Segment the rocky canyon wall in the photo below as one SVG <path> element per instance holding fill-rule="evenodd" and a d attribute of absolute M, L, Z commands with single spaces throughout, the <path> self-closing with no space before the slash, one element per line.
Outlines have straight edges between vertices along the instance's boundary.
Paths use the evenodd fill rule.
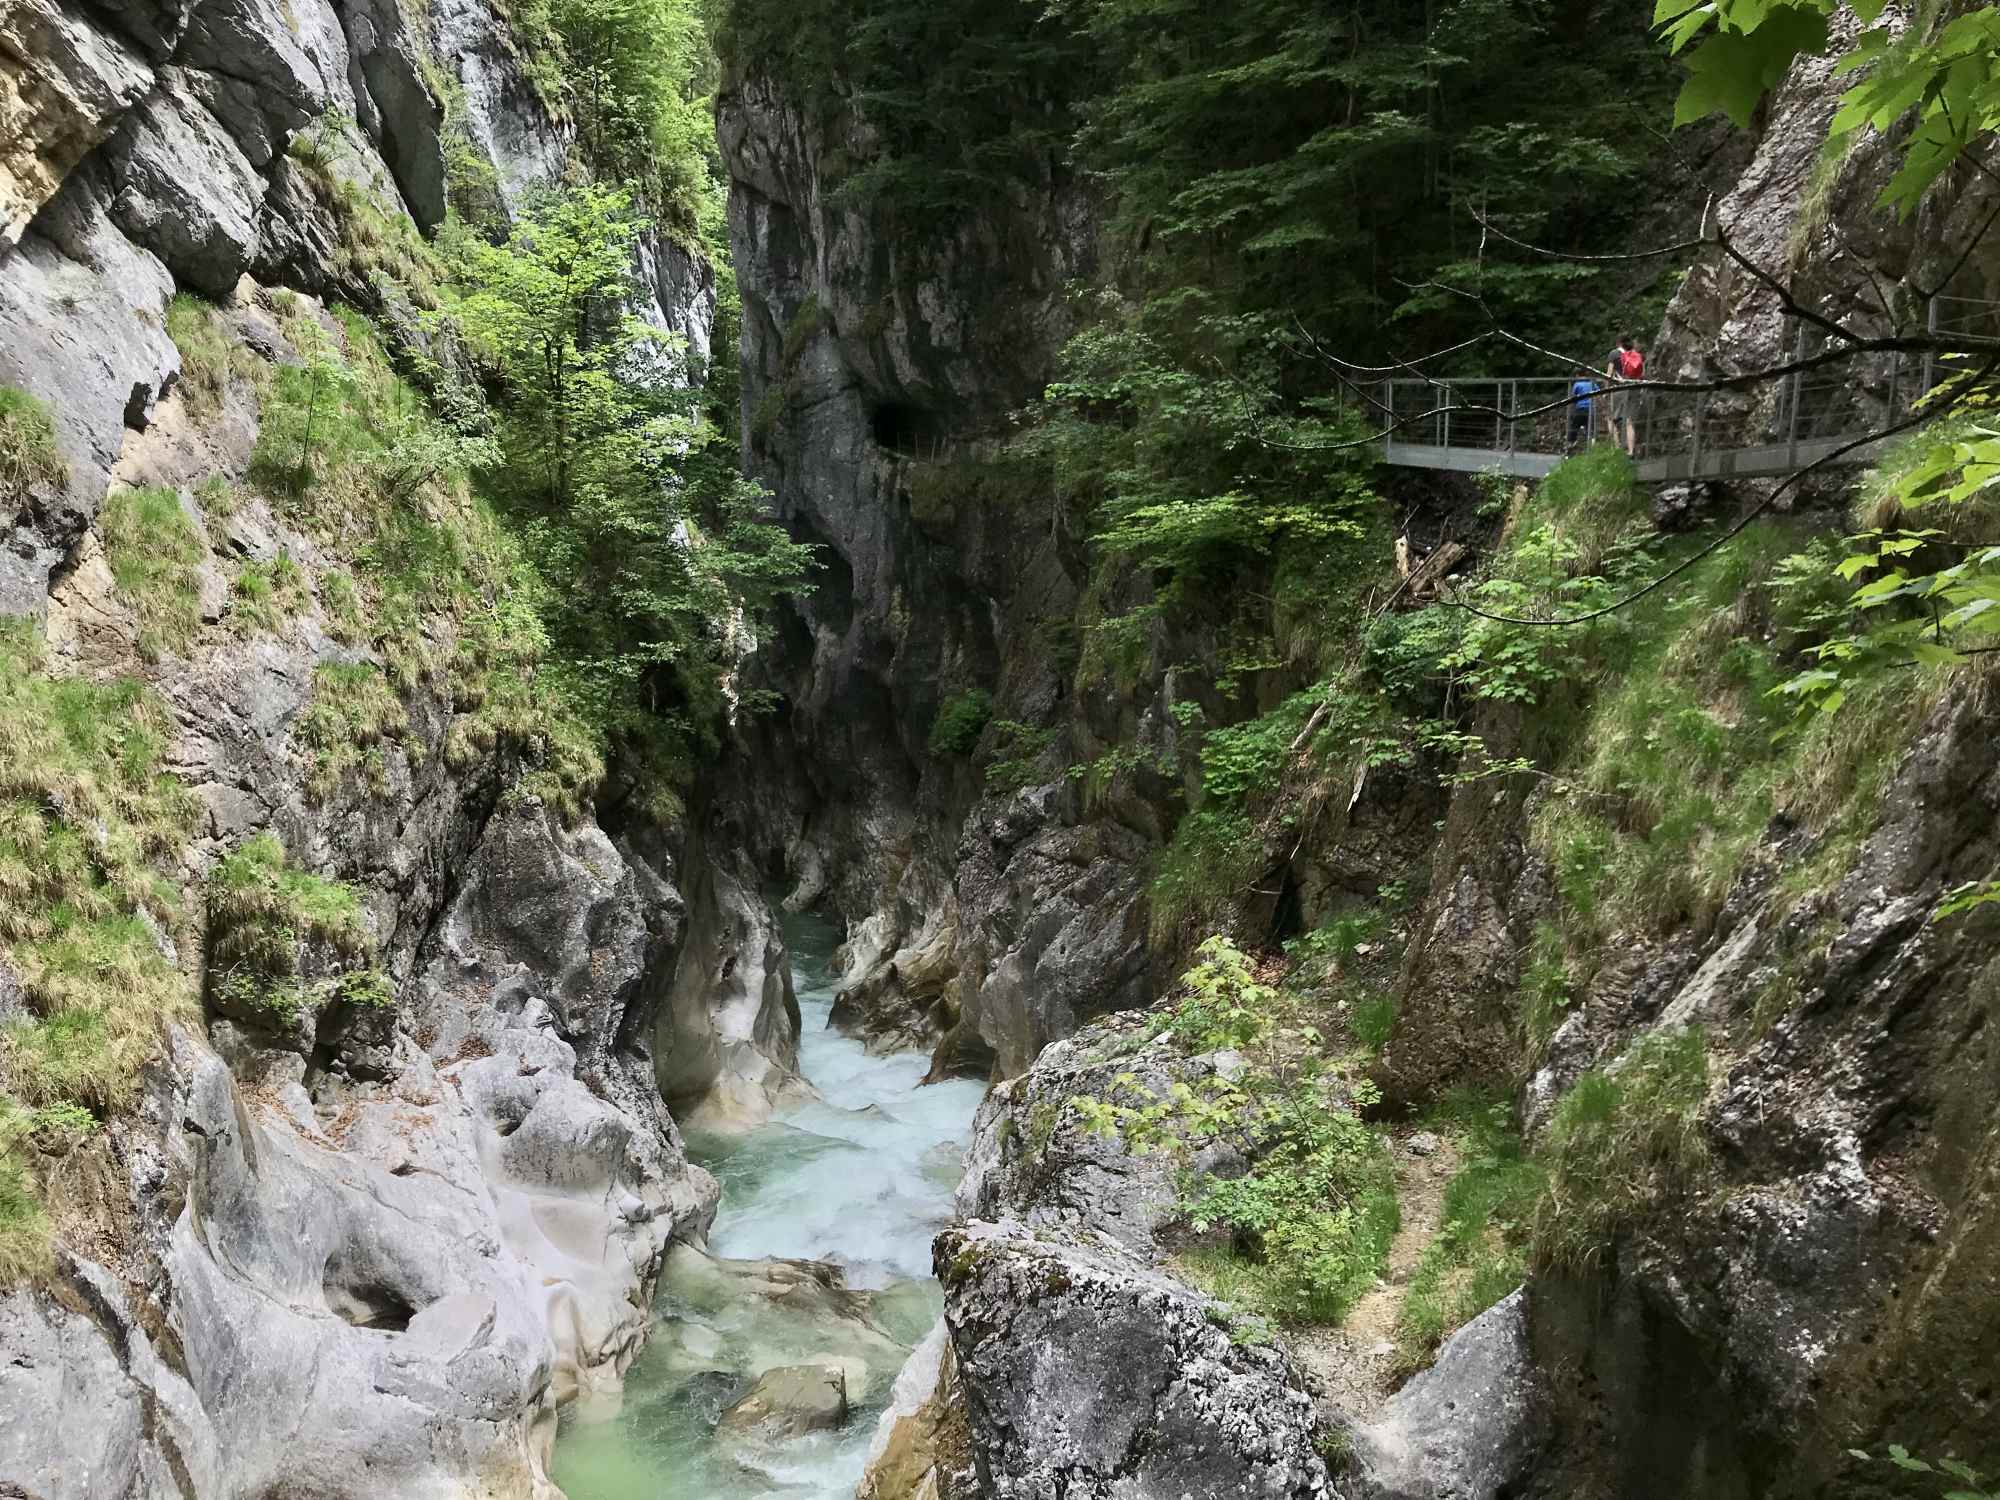
<path fill-rule="evenodd" d="M 33 681 L 93 684 L 159 710 L 161 792 L 190 813 L 173 880 L 193 921 L 147 927 L 182 1000 L 148 1028 L 137 1096 L 79 1139 L 43 1143 L 53 1263 L 0 1296 L 0 1492 L 68 1496 L 552 1496 L 547 1460 L 560 1405 L 612 1392 L 646 1334 L 653 1283 L 669 1244 L 704 1233 L 718 1189 L 685 1155 L 655 1075 L 693 1102 L 721 1079 L 705 985 L 751 926 L 766 974 L 786 969 L 758 889 L 726 884 L 678 826 L 599 823 L 525 785 L 485 694 L 478 614 L 439 596 L 379 642 L 355 635 L 351 549 L 389 539 L 342 535 L 334 496 L 302 516 L 253 473 L 275 381 L 318 346 L 376 359 L 318 298 L 365 309 L 394 353 L 452 354 L 421 322 L 412 242 L 446 215 L 447 157 L 471 157 L 496 222 L 568 168 L 573 128 L 535 92 L 506 19 L 480 0 L 423 6 L 219 0 L 100 6 L 29 0 L 0 8 L 0 382 L 38 400 L 54 421 L 60 472 L 37 474 L 0 521 L 0 613 L 39 621 Z M 324 1005 L 264 1004 L 240 989 L 199 915 L 224 860 L 248 850 L 254 901 L 349 892 L 358 912 L 341 940 L 374 955 L 369 988 Z M 636 313 L 706 359 L 716 310 L 713 269 L 659 232 L 640 243 Z M 166 506 L 139 545 L 165 555 L 187 614 L 164 641 L 109 539 L 134 491 Z M 789 1077 L 798 1025 L 786 985 L 756 984 L 722 1018 L 747 1008 L 758 1073 Z M 168 326 L 176 293 L 205 299 L 179 308 L 217 347 L 184 354 Z M 37 1015 L 0 958 L 0 1022 Z"/>
<path fill-rule="evenodd" d="M 1007 719 L 1034 727 L 1066 715 L 1072 684 L 1058 642 L 1087 576 L 1082 539 L 1069 534 L 1052 494 L 987 466 L 1012 411 L 1039 393 L 1073 324 L 1066 288 L 1093 272 L 1097 224 L 1088 188 L 1054 165 L 977 211 L 914 225 L 843 190 L 843 177 L 877 148 L 863 113 L 802 107 L 755 71 L 729 81 L 719 100 L 719 139 L 731 179 L 731 236 L 743 297 L 744 437 L 750 472 L 768 485 L 794 534 L 823 548 L 815 590 L 792 606 L 757 660 L 759 680 L 785 695 L 782 712 L 753 729 L 746 763 L 795 763 L 802 774 L 774 800 L 766 784 L 755 822 L 766 868 L 784 880 L 792 906 L 829 905 L 849 922 L 840 1019 L 889 1044 L 934 1046 L 940 1071 L 1019 1073 L 1042 1047 L 1093 1014 L 1138 1003 L 1150 992 L 1139 875 L 1152 814 L 1139 808 L 1140 828 L 1082 818 L 1075 788 L 1037 757 L 1018 790 L 984 795 L 964 760 L 928 743 L 941 709 L 971 693 L 996 706 L 982 746 L 1001 743 Z"/>

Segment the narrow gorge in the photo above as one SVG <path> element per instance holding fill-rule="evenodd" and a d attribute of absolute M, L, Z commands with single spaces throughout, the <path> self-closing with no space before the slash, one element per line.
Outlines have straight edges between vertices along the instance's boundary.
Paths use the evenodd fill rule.
<path fill-rule="evenodd" d="M 1992 403 L 2000 378 L 2000 9 L 1666 0 L 1651 15 L 1592 0 L 1056 0 L 0 0 L 0 1495 L 30 1500 L 1222 1500 L 1984 1496 L 2000 1484 L 2000 720 Z"/>

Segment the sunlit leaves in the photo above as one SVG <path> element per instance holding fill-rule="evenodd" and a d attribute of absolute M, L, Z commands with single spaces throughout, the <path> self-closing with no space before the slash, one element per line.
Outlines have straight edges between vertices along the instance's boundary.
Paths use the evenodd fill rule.
<path fill-rule="evenodd" d="M 1933 37 L 1919 24 L 1898 30 L 1877 24 L 1885 7 L 1883 0 L 1866 0 L 1853 7 L 1866 29 L 1844 47 L 1834 72 L 1856 78 L 1829 128 L 1835 141 L 1866 129 L 1886 136 L 1913 112 L 1916 121 L 1898 146 L 1899 166 L 1881 195 L 1881 203 L 1908 217 L 1931 184 L 1974 143 L 2000 124 L 2000 11 L 1989 5 L 1958 16 Z M 1653 24 L 1671 52 L 1686 55 L 1689 74 L 1676 107 L 1677 125 L 1721 112 L 1741 127 L 1799 56 L 1824 52 L 1835 0 L 1714 0 L 1699 5 L 1683 0 L 1657 0 Z"/>
<path fill-rule="evenodd" d="M 1960 1482 L 1965 1488 L 1955 1488 L 1945 1492 L 1941 1500 L 1996 1500 L 1995 1494 L 1986 1487 L 1986 1479 L 1979 1471 L 1959 1460 L 1949 1457 L 1941 1458 L 1934 1464 L 1912 1454 L 1901 1444 L 1889 1444 L 1882 1460 L 1906 1472 L 1941 1475 Z M 1849 1455 L 1864 1463 L 1876 1461 L 1867 1451 L 1859 1449 L 1849 1449 Z"/>
<path fill-rule="evenodd" d="M 1818 52 L 1826 43 L 1826 16 L 1817 10 L 1789 5 L 1764 8 L 1760 0 L 1740 0 L 1732 6 L 1718 5 L 1719 25 L 1688 57 L 1689 76 L 1675 107 L 1675 124 L 1685 124 L 1719 111 L 1740 127 L 1747 126 L 1760 100 L 1773 88 L 1801 53 Z"/>
<path fill-rule="evenodd" d="M 2000 545 L 1955 543 L 1947 526 L 1868 531 L 1849 538 L 1846 554 L 1825 566 L 1832 577 L 1849 586 L 1842 620 L 1830 637 L 1812 650 L 1812 664 L 1773 690 L 1820 714 L 1838 711 L 1857 677 L 1882 669 L 1954 666 L 1971 650 L 1987 649 L 2000 633 Z M 1902 454 L 1889 486 L 1906 513 L 1929 511 L 1942 517 L 2000 482 L 2000 432 L 1977 422 L 1952 424 L 1918 439 Z"/>

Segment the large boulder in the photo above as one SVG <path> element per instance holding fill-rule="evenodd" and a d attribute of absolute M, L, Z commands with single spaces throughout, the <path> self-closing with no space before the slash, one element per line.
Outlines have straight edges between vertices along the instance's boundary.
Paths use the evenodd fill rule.
<path fill-rule="evenodd" d="M 1232 1495 L 1277 1500 L 1328 1500 L 1332 1493 L 1319 1449 L 1320 1434 L 1312 1403 L 1287 1359 L 1270 1346 L 1232 1336 L 1225 1316 L 1201 1294 L 1152 1268 L 1109 1236 L 975 1221 L 937 1238 L 936 1261 L 983 1494 L 994 1500 L 1040 1500 L 1054 1494 L 1082 1500 L 1178 1500 L 1187 1495 Z"/>
<path fill-rule="evenodd" d="M 157 255 L 179 282 L 217 298 L 229 294 L 248 265 L 257 244 L 258 213 L 265 185 L 227 131 L 194 97 L 179 69 L 162 69 L 160 86 L 142 106 L 130 112 L 109 150 L 109 167 L 116 194 L 110 212 L 128 236 Z"/>
<path fill-rule="evenodd" d="M 98 1264 L 67 1255 L 60 1258 L 54 1296 L 16 1288 L 0 1298 L 0 1493 L 64 1499 L 105 1495 L 155 1496 L 224 1494 L 225 1476 L 216 1435 L 181 1367 L 173 1337 Z"/>
<path fill-rule="evenodd" d="M 1071 1103 L 1080 1096 L 1140 1107 L 1150 1098 L 1166 1100 L 1177 1082 L 1199 1087 L 1203 1080 L 1242 1064 L 1234 1053 L 1184 1058 L 1168 1036 L 1152 1036 L 1145 1013 L 1108 1016 L 1065 1040 L 1049 1044 L 1027 1073 L 995 1085 L 980 1105 L 953 1207 L 964 1219 L 1013 1219 L 1032 1226 L 1063 1226 L 1108 1234 L 1142 1256 L 1156 1252 L 1156 1231 L 1172 1217 L 1178 1200 L 1174 1161 L 1168 1152 L 1134 1153 L 1119 1135 L 1091 1131 Z"/>
<path fill-rule="evenodd" d="M 949 1331 L 942 1317 L 913 1352 L 896 1379 L 889 1402 L 879 1419 L 855 1500 L 978 1500 L 977 1479 Z"/>
<path fill-rule="evenodd" d="M 0 519 L 0 615 L 39 614 L 46 604 L 48 577 L 91 519 L 130 429 L 145 427 L 161 394 L 179 374 L 180 356 L 163 328 L 164 311 L 174 280 L 156 256 L 128 241 L 107 212 L 112 192 L 92 163 L 74 172 L 13 250 L 0 253 L 0 383 L 21 387 L 48 404 L 68 468 L 67 484 L 58 491 L 33 496 L 20 513 Z"/>
<path fill-rule="evenodd" d="M 668 999 L 655 1024 L 654 1057 L 659 1092 L 684 1123 L 710 1129 L 741 1130 L 764 1121 L 783 1100 L 808 1095 L 797 1071 L 800 1016 L 785 945 L 776 918 L 749 878 L 726 862 L 697 855 L 691 862 L 686 935 Z"/>
<path fill-rule="evenodd" d="M 956 878 L 959 930 L 956 953 L 961 1011 L 955 1029 L 939 1045 L 941 1067 L 988 1057 L 1003 1078 L 1026 1071 L 1043 1048 L 1099 1014 L 1143 1005 L 1153 993 L 1144 898 L 1144 874 L 1151 847 L 1144 835 L 1106 820 L 1074 825 L 1064 817 L 1064 787 L 1053 783 L 987 802 L 967 822 Z"/>

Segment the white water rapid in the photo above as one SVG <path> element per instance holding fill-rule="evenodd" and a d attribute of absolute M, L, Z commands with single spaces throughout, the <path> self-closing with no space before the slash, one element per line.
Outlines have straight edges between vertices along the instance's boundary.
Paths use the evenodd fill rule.
<path fill-rule="evenodd" d="M 920 1087 L 928 1062 L 919 1054 L 870 1057 L 860 1043 L 828 1029 L 835 929 L 821 918 L 795 917 L 786 923 L 802 1020 L 800 1068 L 821 1098 L 732 1141 L 689 1138 L 690 1154 L 718 1175 L 723 1196 L 706 1256 L 678 1249 L 661 1280 L 651 1341 L 631 1370 L 616 1414 L 576 1410 L 565 1415 L 555 1452 L 554 1477 L 572 1500 L 845 1500 L 854 1493 L 874 1426 L 905 1352 L 929 1328 L 942 1302 L 930 1272 L 930 1239 L 948 1219 L 951 1193 L 982 1084 L 966 1079 Z M 793 1364 L 838 1364 L 846 1373 L 851 1409 L 845 1427 L 778 1442 L 718 1436 L 715 1419 L 763 1370 Z M 752 1264 L 770 1257 L 834 1263 L 861 1297 L 849 1297 L 789 1268 Z"/>

